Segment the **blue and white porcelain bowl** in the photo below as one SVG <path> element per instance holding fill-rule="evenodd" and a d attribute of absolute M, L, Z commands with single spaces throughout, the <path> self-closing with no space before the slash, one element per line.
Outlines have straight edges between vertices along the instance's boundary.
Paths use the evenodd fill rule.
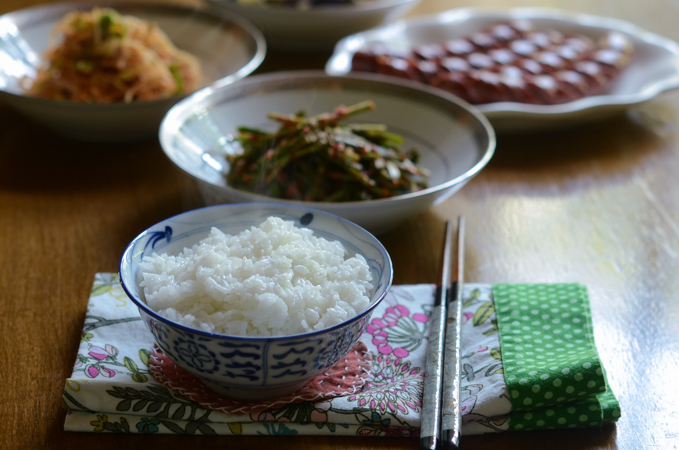
<path fill-rule="evenodd" d="M 158 345 L 172 361 L 190 373 L 200 378 L 204 384 L 217 393 L 234 398 L 253 400 L 283 396 L 301 389 L 310 379 L 326 370 L 342 358 L 358 343 L 375 307 L 384 299 L 392 283 L 392 263 L 387 251 L 375 237 L 360 227 L 342 218 L 316 210 L 279 204 L 255 203 L 242 203 L 209 207 L 187 212 L 160 222 L 144 231 L 131 242 L 122 256 L 119 269 L 121 283 L 126 293 L 139 309 L 142 319 L 155 338 Z M 356 316 L 342 323 L 319 331 L 302 334 L 276 337 L 243 337 L 206 332 L 173 322 L 153 310 L 145 303 L 141 279 L 140 263 L 144 257 L 153 253 L 178 253 L 206 238 L 213 226 L 226 233 L 234 235 L 251 226 L 258 226 L 270 216 L 276 216 L 312 230 L 316 236 L 341 242 L 347 250 L 347 256 L 361 254 L 369 264 L 374 286 L 370 306 Z"/>

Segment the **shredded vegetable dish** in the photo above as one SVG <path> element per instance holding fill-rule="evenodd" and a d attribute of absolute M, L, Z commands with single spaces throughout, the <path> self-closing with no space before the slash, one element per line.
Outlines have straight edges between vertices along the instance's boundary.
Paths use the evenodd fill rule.
<path fill-rule="evenodd" d="M 230 167 L 226 176 L 228 184 L 232 187 L 274 197 L 296 200 L 329 202 L 358 201 L 384 198 L 418 191 L 427 188 L 428 171 L 418 165 L 419 151 L 415 148 L 405 151 L 401 150 L 403 137 L 387 131 L 387 126 L 379 124 L 354 124 L 340 125 L 340 120 L 348 116 L 375 108 L 373 101 L 366 101 L 349 107 L 339 106 L 333 112 L 305 118 L 304 113 L 289 115 L 271 113 L 267 116 L 281 124 L 275 133 L 239 126 L 237 139 L 243 149 L 242 153 L 227 157 Z"/>
<path fill-rule="evenodd" d="M 156 99 L 194 91 L 199 87 L 202 76 L 199 62 L 195 57 L 176 48 L 162 30 L 156 25 L 132 16 L 122 15 L 110 8 L 95 8 L 90 11 L 75 11 L 67 14 L 53 30 L 44 60 L 32 85 L 28 90 L 29 94 L 50 99 L 86 102 L 127 102 Z"/>

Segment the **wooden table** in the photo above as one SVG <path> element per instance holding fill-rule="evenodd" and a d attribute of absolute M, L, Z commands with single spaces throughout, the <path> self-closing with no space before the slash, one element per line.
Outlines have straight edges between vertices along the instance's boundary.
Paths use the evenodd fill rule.
<path fill-rule="evenodd" d="M 589 287 L 597 345 L 624 413 L 617 425 L 598 429 L 539 432 L 515 432 L 463 438 L 463 449 L 608 449 L 675 448 L 679 443 L 679 398 L 672 386 L 679 368 L 679 146 L 677 138 L 679 95 L 670 92 L 620 117 L 567 129 L 516 135 L 499 134 L 496 155 L 486 169 L 457 194 L 443 204 L 413 219 L 381 239 L 393 257 L 396 284 L 435 282 L 443 221 L 465 214 L 468 226 L 466 266 L 470 282 L 582 282 Z M 418 448 L 418 440 L 389 438 L 327 437 L 202 437 L 122 435 L 64 432 L 61 398 L 65 378 L 71 374 L 94 272 L 116 272 L 119 258 L 127 243 L 144 228 L 164 218 L 201 205 L 197 188 L 165 157 L 157 141 L 127 145 L 94 145 L 67 140 L 41 128 L 0 103 L 0 388 L 0 448 L 183 448 L 200 444 L 203 448 L 355 449 Z M 679 6 L 671 1 L 542 0 L 534 4 L 618 17 L 679 41 L 679 31 L 675 24 Z M 322 68 L 329 54 L 310 56 L 270 53 L 259 72 L 298 68 Z M 525 6 L 525 1 L 480 1 L 424 0 L 411 15 L 430 13 L 463 6 Z M 0 14 L 35 4 L 42 0 L 2 0 Z"/>

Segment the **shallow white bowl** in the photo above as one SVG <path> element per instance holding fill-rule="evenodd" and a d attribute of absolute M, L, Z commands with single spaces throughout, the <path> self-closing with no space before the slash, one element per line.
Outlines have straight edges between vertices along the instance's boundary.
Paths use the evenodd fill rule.
<path fill-rule="evenodd" d="M 616 19 L 583 14 L 573 14 L 553 9 L 531 8 L 518 8 L 507 10 L 490 10 L 466 8 L 452 10 L 437 15 L 414 18 L 349 36 L 338 43 L 333 55 L 326 65 L 326 73 L 333 75 L 347 75 L 351 70 L 351 59 L 357 50 L 370 43 L 382 43 L 397 48 L 405 48 L 415 45 L 442 42 L 470 34 L 499 21 L 511 19 L 529 19 L 539 28 L 551 28 L 566 33 L 578 33 L 597 39 L 612 29 L 630 36 L 635 48 L 632 61 L 606 93 L 556 105 L 536 105 L 511 102 L 499 102 L 476 106 L 486 115 L 497 130 L 532 129 L 545 126 L 566 125 L 607 117 L 651 98 L 662 92 L 679 87 L 679 43 L 642 29 L 630 23 Z"/>
<path fill-rule="evenodd" d="M 358 343 L 375 307 L 384 299 L 392 283 L 393 273 L 391 260 L 385 248 L 376 238 L 357 226 L 341 218 L 311 209 L 278 204 L 249 203 L 217 206 L 194 210 L 169 218 L 150 227 L 134 239 L 126 249 L 120 261 L 119 272 L 122 286 L 129 297 L 137 306 L 143 321 L 160 347 L 175 363 L 190 373 L 200 378 L 205 385 L 219 393 L 230 397 L 251 400 L 287 395 L 300 389 L 312 378 L 331 367 L 342 358 Z M 364 257 L 370 269 L 374 287 L 370 296 L 371 303 L 365 310 L 339 324 L 317 331 L 289 336 L 261 337 L 232 336 L 198 330 L 172 321 L 154 311 L 146 304 L 140 283 L 142 279 L 139 265 L 144 257 L 154 253 L 180 253 L 208 236 L 212 227 L 216 227 L 225 233 L 235 235 L 252 226 L 258 226 L 270 216 L 275 216 L 312 230 L 315 236 L 342 243 L 349 257 L 359 254 Z"/>
<path fill-rule="evenodd" d="M 315 208 L 343 217 L 376 234 L 380 234 L 396 228 L 400 223 L 448 197 L 458 190 L 487 164 L 495 150 L 495 135 L 487 120 L 471 106 L 454 96 L 407 81 L 385 81 L 386 77 L 368 74 L 354 77 L 330 77 L 321 72 L 300 71 L 275 73 L 250 77 L 232 85 L 199 91 L 172 108 L 161 124 L 160 141 L 167 156 L 180 168 L 196 180 L 207 204 L 272 201 Z M 276 129 L 276 124 L 266 118 L 268 112 L 293 113 L 303 109 L 308 115 L 331 111 L 340 104 L 349 105 L 370 99 L 376 103 L 376 110 L 353 117 L 351 122 L 385 123 L 390 130 L 405 137 L 403 148 L 419 147 L 421 155 L 419 163 L 431 171 L 428 190 L 383 199 L 352 202 L 305 202 L 277 199 L 232 188 L 227 185 L 222 171 L 227 167 L 224 155 L 234 150 L 229 140 L 241 125 L 271 129 Z"/>
<path fill-rule="evenodd" d="M 298 9 L 286 6 L 266 4 L 243 4 L 233 0 L 206 0 L 210 3 L 242 16 L 254 23 L 265 35 L 268 45 L 273 49 L 296 51 L 317 51 L 330 50 L 342 37 L 391 22 L 399 18 L 416 6 L 419 0 L 361 0 L 353 4 L 346 4 L 315 6 L 308 9 Z"/>
<path fill-rule="evenodd" d="M 43 124 L 57 133 L 80 140 L 101 141 L 131 141 L 156 137 L 162 117 L 182 96 L 143 102 L 107 104 L 90 104 L 43 99 L 26 95 L 19 82 L 23 76 L 32 77 L 47 46 L 50 32 L 65 14 L 76 9 L 88 10 L 95 6 L 110 6 L 122 13 L 157 23 L 177 47 L 191 53 L 200 60 L 204 73 L 204 85 L 226 85 L 246 76 L 260 65 L 266 53 L 266 46 L 263 36 L 253 25 L 237 16 L 218 10 L 200 10 L 179 6 L 156 4 L 104 3 L 59 3 L 24 9 L 0 16 L 0 99 L 25 115 Z"/>

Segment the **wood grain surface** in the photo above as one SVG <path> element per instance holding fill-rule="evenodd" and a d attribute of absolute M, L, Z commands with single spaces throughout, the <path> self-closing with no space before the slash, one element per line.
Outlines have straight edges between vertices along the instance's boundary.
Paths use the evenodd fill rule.
<path fill-rule="evenodd" d="M 396 284 L 436 282 L 440 237 L 446 220 L 465 214 L 467 225 L 467 280 L 482 282 L 581 282 L 589 287 L 597 345 L 624 414 L 617 424 L 600 429 L 510 433 L 462 438 L 462 449 L 671 449 L 679 447 L 679 397 L 673 384 L 679 371 L 679 150 L 677 135 L 679 94 L 668 93 L 612 119 L 571 128 L 520 134 L 499 134 L 496 154 L 487 168 L 448 201 L 414 218 L 381 239 L 393 258 Z M 65 432 L 61 395 L 75 359 L 94 273 L 115 272 L 124 247 L 144 228 L 167 217 L 203 205 L 195 184 L 171 164 L 155 141 L 129 145 L 90 145 L 62 138 L 24 118 L 0 102 L 0 449 L 36 448 L 200 448 L 355 449 L 416 449 L 419 441 L 399 438 L 226 436 L 208 437 L 123 435 Z M 544 0 L 535 2 L 423 0 L 410 16 L 432 13 L 461 6 L 546 6 L 621 18 L 679 41 L 679 3 L 659 0 Z M 304 68 L 322 68 L 330 54 L 313 55 L 270 53 L 258 72 Z M 0 14 L 37 4 L 42 0 L 1 0 Z"/>

